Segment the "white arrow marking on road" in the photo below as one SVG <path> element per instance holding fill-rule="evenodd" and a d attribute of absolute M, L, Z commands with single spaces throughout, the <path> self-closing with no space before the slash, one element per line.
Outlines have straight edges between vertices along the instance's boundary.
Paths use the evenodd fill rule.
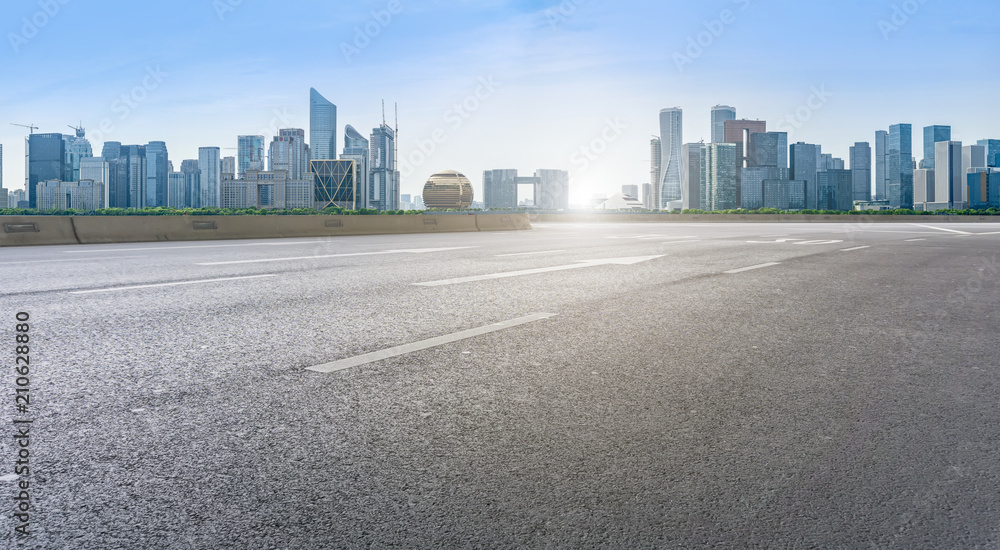
<path fill-rule="evenodd" d="M 605 259 L 583 260 L 573 264 L 544 268 L 540 268 L 466 277 L 419 283 L 412 283 L 416 286 L 422 286 L 433 287 L 512 277 L 559 271 L 577 269 L 606 265 L 631 265 L 663 257 L 663 255 L 647 256 Z"/>
<path fill-rule="evenodd" d="M 202 266 L 233 265 L 238 264 L 263 263 L 269 262 L 292 261 L 317 259 L 347 257 L 380 255 L 399 254 L 419 254 L 457 250 L 478 247 L 452 247 L 450 248 L 433 248 L 423 249 L 393 250 L 373 252 L 353 253 L 296 257 L 276 258 L 248 260 L 216 262 L 201 263 L 195 264 Z"/>

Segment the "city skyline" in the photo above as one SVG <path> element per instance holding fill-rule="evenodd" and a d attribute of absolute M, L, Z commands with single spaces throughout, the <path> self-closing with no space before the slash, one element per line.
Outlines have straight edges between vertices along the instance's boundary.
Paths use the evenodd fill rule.
<path fill-rule="evenodd" d="M 954 140 L 969 144 L 996 137 L 1000 115 L 983 108 L 997 79 L 975 55 L 952 56 L 935 48 L 942 40 L 965 52 L 987 51 L 1000 42 L 994 21 L 974 15 L 992 6 L 978 0 L 946 5 L 922 3 L 914 13 L 897 15 L 891 3 L 846 2 L 835 5 L 762 5 L 742 0 L 669 6 L 632 2 L 612 7 L 590 2 L 442 2 L 374 3 L 347 10 L 325 6 L 260 6 L 181 2 L 172 7 L 144 6 L 145 14 L 158 23 L 90 38 L 92 48 L 114 49 L 126 42 L 132 48 L 119 59 L 94 62 L 90 51 L 71 48 L 75 29 L 125 17 L 102 5 L 86 11 L 67 3 L 25 42 L 8 40 L 4 65 L 21 77 L 0 94 L 9 119 L 0 124 L 5 188 L 20 189 L 24 178 L 20 157 L 25 132 L 9 123 L 34 124 L 51 133 L 82 120 L 96 151 L 105 140 L 132 143 L 166 142 L 173 159 L 195 158 L 200 146 L 235 147 L 237 135 L 264 135 L 267 144 L 280 128 L 309 128 L 309 104 L 302 91 L 314 87 L 338 107 L 337 135 L 349 124 L 366 131 L 381 124 L 381 98 L 400 104 L 401 193 L 417 195 L 431 173 L 450 167 L 471 175 L 478 197 L 483 195 L 478 175 L 487 169 L 545 166 L 570 171 L 572 203 L 584 203 L 592 193 L 610 193 L 622 185 L 648 183 L 650 134 L 659 134 L 655 112 L 676 104 L 686 111 L 683 143 L 711 140 L 711 107 L 731 104 L 741 118 L 768 120 L 770 130 L 789 131 L 789 142 L 817 143 L 836 157 L 847 158 L 853 143 L 873 140 L 875 131 L 903 121 L 916 130 L 914 152 L 923 149 L 918 137 L 926 125 L 950 124 Z M 294 43 L 247 48 L 222 38 L 246 32 L 295 34 Z M 174 52 L 164 52 L 158 39 L 180 28 L 207 35 Z M 37 5 L 1 7 L 13 35 L 24 36 L 22 18 L 31 20 Z M 943 67 L 931 86 L 908 86 L 928 64 Z M 330 55 L 318 63 L 311 54 L 323 37 Z M 668 19 L 655 40 L 643 30 Z M 428 23 L 445 31 L 432 38 L 423 35 Z M 61 71 L 40 70 L 57 58 Z M 821 28 L 799 23 L 820 19 L 827 23 Z M 754 37 L 770 34 L 783 40 L 754 41 Z M 888 56 L 899 61 L 888 66 L 878 61 Z M 555 140 L 544 128 L 560 128 Z"/>

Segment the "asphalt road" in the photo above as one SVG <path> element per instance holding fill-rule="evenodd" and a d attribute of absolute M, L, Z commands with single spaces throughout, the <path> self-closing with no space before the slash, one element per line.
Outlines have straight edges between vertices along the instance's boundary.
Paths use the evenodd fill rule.
<path fill-rule="evenodd" d="M 0 546 L 26 548 L 623 548 L 703 547 L 1000 548 L 1000 382 L 998 330 L 1000 224 L 935 225 L 755 224 L 543 224 L 524 232 L 16 248 L 0 249 L 0 330 L 3 352 L 0 465 Z M 30 313 L 31 405 L 25 413 L 15 411 L 15 313 Z M 30 475 L 12 480 L 16 454 L 13 419 L 30 419 Z M 17 481 L 30 481 L 30 538 L 13 536 Z"/>

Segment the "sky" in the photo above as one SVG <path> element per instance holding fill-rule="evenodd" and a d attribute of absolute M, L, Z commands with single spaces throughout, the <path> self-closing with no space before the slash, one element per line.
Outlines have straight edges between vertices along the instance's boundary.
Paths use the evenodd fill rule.
<path fill-rule="evenodd" d="M 224 156 L 235 156 L 238 134 L 264 134 L 268 140 L 281 128 L 308 128 L 309 88 L 313 87 L 338 106 L 339 149 L 348 123 L 367 136 L 382 120 L 382 100 L 391 125 L 397 103 L 402 194 L 419 194 L 430 174 L 451 168 L 467 175 L 481 201 L 483 170 L 513 168 L 528 176 L 538 169 L 569 170 L 572 204 L 649 181 L 649 137 L 659 134 L 658 112 L 670 106 L 684 109 L 684 142 L 710 141 L 710 108 L 718 103 L 735 106 L 739 118 L 767 120 L 768 130 L 789 132 L 789 142 L 821 143 L 823 151 L 845 159 L 854 141 L 873 142 L 875 131 L 901 122 L 914 125 L 914 155 L 921 157 L 923 126 L 951 124 L 955 141 L 1000 138 L 999 77 L 995 62 L 1000 43 L 1000 24 L 994 0 L 847 0 L 820 2 L 796 0 L 607 1 L 595 0 L 387 0 L 343 2 L 236 0 L 175 0 L 171 2 L 20 0 L 0 3 L 0 73 L 0 142 L 3 146 L 3 185 L 11 190 L 24 187 L 24 129 L 9 123 L 35 124 L 40 132 L 73 133 L 67 125 L 83 124 L 97 155 L 104 141 L 138 144 L 164 140 L 176 169 L 202 146 L 222 146 Z"/>

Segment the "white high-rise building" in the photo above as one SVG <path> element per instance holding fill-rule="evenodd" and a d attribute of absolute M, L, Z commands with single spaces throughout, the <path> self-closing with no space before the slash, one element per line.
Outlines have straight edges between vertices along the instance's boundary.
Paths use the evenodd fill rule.
<path fill-rule="evenodd" d="M 200 207 L 219 207 L 221 203 L 221 160 L 219 147 L 201 147 L 199 150 L 198 166 L 200 170 Z"/>
<path fill-rule="evenodd" d="M 928 203 L 934 203 L 936 195 L 935 182 L 935 169 L 918 169 L 914 170 L 914 202 L 915 208 L 919 209 L 928 210 Z"/>
<path fill-rule="evenodd" d="M 682 146 L 683 161 L 684 187 L 682 194 L 683 210 L 702 208 L 701 193 L 703 175 L 701 161 L 705 145 L 704 143 L 689 143 Z"/>
<path fill-rule="evenodd" d="M 80 180 L 89 180 L 103 185 L 104 198 L 100 208 L 108 208 L 110 204 L 110 163 L 102 157 L 88 157 L 80 159 L 79 169 Z"/>
<path fill-rule="evenodd" d="M 963 154 L 962 141 L 943 141 L 935 143 L 935 195 L 934 199 L 935 208 L 964 208 L 964 186 L 965 176 L 962 170 L 962 158 Z"/>
<path fill-rule="evenodd" d="M 671 207 L 670 202 L 682 201 L 682 144 L 682 111 L 679 107 L 660 110 L 661 174 L 658 180 L 658 189 L 654 190 L 656 201 L 656 209 L 663 210 Z"/>

